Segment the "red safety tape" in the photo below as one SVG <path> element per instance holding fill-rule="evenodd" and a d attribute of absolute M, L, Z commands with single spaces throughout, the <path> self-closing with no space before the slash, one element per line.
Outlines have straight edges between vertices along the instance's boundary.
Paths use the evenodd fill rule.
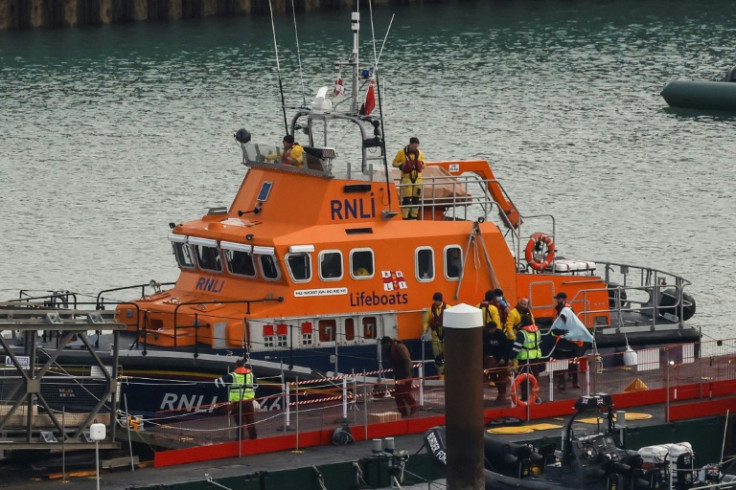
<path fill-rule="evenodd" d="M 392 368 L 385 369 L 351 374 L 330 377 L 306 380 L 295 382 L 289 382 L 290 386 L 298 385 L 298 386 L 310 384 L 315 384 L 319 383 L 347 379 L 358 379 L 365 376 L 370 376 L 384 373 L 393 372 Z M 413 364 L 413 368 L 417 368 L 423 364 L 419 362 Z"/>

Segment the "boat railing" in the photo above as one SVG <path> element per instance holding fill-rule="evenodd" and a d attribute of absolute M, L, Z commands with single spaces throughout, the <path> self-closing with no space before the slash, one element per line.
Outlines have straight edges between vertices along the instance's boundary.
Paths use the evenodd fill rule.
<path fill-rule="evenodd" d="M 141 292 L 141 297 L 146 297 L 147 295 L 148 288 L 150 288 L 154 294 L 161 292 L 161 287 L 175 285 L 175 282 L 165 282 L 163 283 L 152 280 L 147 283 L 129 286 L 106 289 L 99 292 L 96 297 L 95 308 L 98 310 L 105 310 L 105 301 L 104 294 L 112 292 L 116 292 L 140 288 Z M 116 301 L 115 305 L 118 305 Z"/>
<path fill-rule="evenodd" d="M 593 325 L 593 319 L 605 314 L 610 317 L 610 325 L 596 325 L 596 327 L 612 326 L 617 328 L 619 332 L 625 331 L 626 327 L 640 327 L 648 325 L 653 328 L 661 324 L 678 324 L 679 328 L 684 328 L 684 322 L 691 317 L 695 309 L 694 301 L 684 291 L 691 283 L 680 276 L 656 269 L 602 261 L 595 261 L 596 267 L 604 271 L 603 276 L 609 300 L 608 309 L 584 309 L 578 314 L 586 325 Z M 568 301 L 572 304 L 581 303 L 586 306 L 590 304 L 589 295 L 600 292 L 599 288 L 581 290 Z"/>
<path fill-rule="evenodd" d="M 68 290 L 58 291 L 39 291 L 35 290 L 21 289 L 17 300 L 3 302 L 1 306 L 10 308 L 19 307 L 54 308 L 68 308 L 77 309 L 78 303 L 77 293 Z"/>
<path fill-rule="evenodd" d="M 531 238 L 532 233 L 545 230 L 554 241 L 556 226 L 554 217 L 550 214 L 522 215 L 518 226 L 513 226 L 501 205 L 492 195 L 489 189 L 497 187 L 509 203 L 511 201 L 501 182 L 495 179 L 486 179 L 474 173 L 467 172 L 461 175 L 422 176 L 422 190 L 417 217 L 422 220 L 491 220 L 497 215 L 499 224 L 511 231 L 506 235 L 510 241 L 509 246 L 514 252 L 517 263 L 517 270 L 526 270 L 522 248 L 522 238 Z M 401 209 L 418 207 L 411 204 L 401 204 L 400 198 L 403 187 L 412 186 L 395 179 Z M 524 230 L 531 230 L 526 237 Z"/>
<path fill-rule="evenodd" d="M 468 220 L 472 211 L 479 213 L 471 219 L 483 218 L 487 219 L 496 204 L 487 189 L 488 180 L 484 180 L 473 174 L 464 174 L 460 176 L 445 175 L 441 176 L 424 176 L 422 180 L 422 189 L 419 207 L 419 218 L 425 220 L 441 220 L 445 219 L 458 220 Z M 395 182 L 399 197 L 404 187 L 410 187 L 414 184 L 403 184 L 397 178 Z M 400 208 L 410 208 L 415 206 L 411 204 L 401 204 Z"/>

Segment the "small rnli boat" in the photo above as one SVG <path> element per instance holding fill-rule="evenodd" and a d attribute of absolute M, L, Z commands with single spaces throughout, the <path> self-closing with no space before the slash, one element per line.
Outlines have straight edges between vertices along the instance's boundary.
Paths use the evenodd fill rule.
<path fill-rule="evenodd" d="M 705 81 L 694 81 L 676 80 L 668 82 L 660 94 L 671 107 L 707 110 L 736 111 L 736 67 L 732 67 L 723 80 Z"/>
<path fill-rule="evenodd" d="M 685 490 L 693 488 L 736 488 L 736 476 L 722 474 L 719 464 L 710 464 L 700 468 L 695 467 L 692 446 L 687 442 L 643 447 L 637 450 L 623 449 L 620 444 L 612 408 L 613 404 L 609 395 L 598 394 L 582 397 L 575 402 L 575 411 L 565 427 L 561 449 L 549 444 L 538 447 L 501 440 L 488 434 L 484 436 L 485 486 L 486 490 L 503 490 L 511 488 L 530 489 L 645 489 L 675 488 Z M 446 467 L 447 453 L 444 425 L 427 430 L 424 436 L 425 445 L 435 464 L 442 469 Z M 580 414 L 600 411 L 606 429 L 583 434 L 572 425 Z"/>
<path fill-rule="evenodd" d="M 533 315 L 545 334 L 554 316 L 554 295 L 563 291 L 580 320 L 593 332 L 598 348 L 619 349 L 698 341 L 700 334 L 685 322 L 695 313 L 695 302 L 685 291 L 690 282 L 675 274 L 651 268 L 596 260 L 563 258 L 556 234 L 561 222 L 548 215 L 524 215 L 514 204 L 488 161 L 478 159 L 425 162 L 419 203 L 402 204 L 400 174 L 392 166 L 383 129 L 379 80 L 374 65 L 372 81 L 361 81 L 358 53 L 359 13 L 353 13 L 353 55 L 336 66 L 352 69 L 352 81 L 340 83 L 351 95 L 336 90 L 333 97 L 323 86 L 310 104 L 288 108 L 294 114 L 286 128 L 289 138 L 303 146 L 303 159 L 297 163 L 285 158 L 281 144 L 255 143 L 249 130 L 239 130 L 235 136 L 242 149 L 242 162 L 247 172 L 230 206 L 211 208 L 199 220 L 171 224 L 169 238 L 180 273 L 174 287 L 146 289 L 144 296 L 116 306 L 116 318 L 147 348 L 219 353 L 226 352 L 329 372 L 369 371 L 382 365 L 378 339 L 386 335 L 404 340 L 415 359 L 424 358 L 425 344 L 420 341 L 424 314 L 435 292 L 442 293 L 447 303 L 479 304 L 488 290 L 502 289 L 512 308 L 520 297 L 529 298 Z M 417 206 L 417 219 L 402 220 L 402 208 Z M 360 107 L 358 93 L 367 88 L 366 103 Z M 391 142 L 397 147 L 410 135 L 402 135 Z M 375 111 L 369 110 L 378 95 Z"/>

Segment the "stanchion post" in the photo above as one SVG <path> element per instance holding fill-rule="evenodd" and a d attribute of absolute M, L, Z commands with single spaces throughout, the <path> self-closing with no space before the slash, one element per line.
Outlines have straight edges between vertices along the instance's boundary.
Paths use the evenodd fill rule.
<path fill-rule="evenodd" d="M 285 422 L 284 431 L 291 430 L 290 421 L 290 389 L 291 383 L 286 382 L 285 385 L 285 398 L 284 402 L 285 406 Z"/>
<path fill-rule="evenodd" d="M 671 362 L 669 358 L 669 350 L 667 350 L 666 360 L 666 395 L 665 418 L 665 422 L 670 423 L 670 370 Z"/>
<path fill-rule="evenodd" d="M 368 440 L 368 390 L 367 379 L 365 371 L 363 373 L 363 388 L 364 410 L 364 429 L 365 439 Z"/>
<path fill-rule="evenodd" d="M 300 453 L 299 446 L 299 379 L 300 378 L 296 377 L 295 382 L 295 389 L 296 393 L 295 398 L 295 406 L 296 428 L 295 448 L 294 453 Z"/>
<path fill-rule="evenodd" d="M 419 366 L 418 370 L 419 380 L 419 403 L 420 407 L 424 407 L 425 403 L 424 396 L 424 363 L 422 359 L 422 363 Z"/>
<path fill-rule="evenodd" d="M 90 426 L 90 439 L 95 442 L 95 451 L 96 473 L 96 486 L 97 490 L 100 490 L 100 475 L 99 468 L 100 470 L 99 457 L 99 441 L 105 439 L 106 435 L 106 428 L 105 424 L 99 423 L 95 423 Z"/>
<path fill-rule="evenodd" d="M 134 461 L 132 444 L 132 440 L 130 422 L 128 408 L 127 397 L 127 393 L 124 393 L 123 396 L 127 424 L 126 424 L 129 452 L 130 460 L 131 472 L 134 472 Z"/>
<path fill-rule="evenodd" d="M 242 434 L 242 429 L 243 425 L 242 416 L 242 395 L 243 391 L 241 387 L 240 393 L 241 398 L 238 404 L 238 425 L 236 429 L 238 436 L 238 457 L 242 457 L 242 441 L 243 443 Z"/>
<path fill-rule="evenodd" d="M 342 401 L 342 414 L 343 420 L 347 420 L 347 377 L 343 377 L 342 396 L 343 400 Z"/>
<path fill-rule="evenodd" d="M 62 450 L 62 482 L 67 483 L 66 473 L 65 458 L 65 440 L 66 436 L 65 425 L 65 406 L 62 406 L 62 432 L 61 436 Z"/>

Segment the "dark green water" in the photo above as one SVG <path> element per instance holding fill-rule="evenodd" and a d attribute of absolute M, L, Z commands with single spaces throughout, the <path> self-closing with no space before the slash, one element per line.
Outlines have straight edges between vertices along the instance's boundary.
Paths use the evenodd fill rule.
<path fill-rule="evenodd" d="M 735 312 L 730 274 L 734 273 L 736 208 L 733 186 L 736 115 L 670 111 L 658 92 L 672 78 L 708 79 L 721 75 L 736 62 L 736 10 L 731 2 L 599 1 L 511 1 L 376 10 L 376 37 L 383 38 L 392 13 L 397 14 L 379 65 L 384 82 L 387 142 L 398 149 L 410 135 L 418 135 L 428 159 L 488 158 L 522 212 L 557 216 L 557 248 L 564 257 L 628 262 L 680 273 L 693 282 L 690 292 L 699 303 L 695 321 L 711 336 L 726 337 Z M 100 289 L 178 276 L 166 237 L 169 222 L 196 218 L 210 206 L 229 204 L 245 172 L 232 133 L 247 126 L 261 140 L 279 141 L 283 132 L 269 19 L 253 17 L 46 31 L 0 32 L 0 241 L 5 259 L 0 269 L 0 288 L 68 288 L 93 293 Z M 348 13 L 326 13 L 297 18 L 307 100 L 320 85 L 332 85 L 332 62 L 347 57 L 351 43 Z M 298 104 L 302 100 L 292 18 L 280 18 L 276 22 L 287 103 Z M 371 61 L 370 25 L 364 13 L 361 33 L 366 67 Z"/>

